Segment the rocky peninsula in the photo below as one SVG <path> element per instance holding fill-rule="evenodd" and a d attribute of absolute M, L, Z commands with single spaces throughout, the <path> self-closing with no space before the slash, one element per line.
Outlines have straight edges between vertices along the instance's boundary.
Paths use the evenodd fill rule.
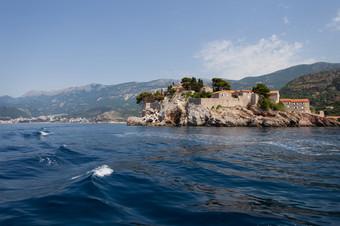
<path fill-rule="evenodd" d="M 271 110 L 265 111 L 255 105 L 247 108 L 238 106 L 232 107 L 226 107 L 218 106 L 209 108 L 191 103 L 183 96 L 179 93 L 176 93 L 172 96 L 167 96 L 164 100 L 160 102 L 160 109 L 149 108 L 145 110 L 145 115 L 142 117 L 130 117 L 127 121 L 127 125 L 134 126 L 201 126 L 224 127 L 310 127 L 317 126 L 340 127 L 340 123 L 320 116 L 308 113 L 294 113 L 286 111 L 277 111 Z"/>

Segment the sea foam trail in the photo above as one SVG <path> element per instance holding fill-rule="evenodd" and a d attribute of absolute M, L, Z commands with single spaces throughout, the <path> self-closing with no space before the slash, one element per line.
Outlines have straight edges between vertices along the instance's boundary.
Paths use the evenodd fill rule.
<path fill-rule="evenodd" d="M 96 176 L 101 177 L 107 176 L 113 173 L 114 171 L 114 170 L 110 168 L 106 165 L 101 165 L 103 166 L 100 166 L 92 170 L 87 172 L 86 174 L 92 174 L 92 176 Z M 84 175 L 84 174 L 80 175 L 70 178 L 72 179 L 70 180 L 74 180 Z"/>

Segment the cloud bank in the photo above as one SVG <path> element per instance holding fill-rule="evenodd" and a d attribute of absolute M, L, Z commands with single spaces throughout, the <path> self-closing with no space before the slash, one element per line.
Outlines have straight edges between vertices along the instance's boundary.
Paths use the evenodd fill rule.
<path fill-rule="evenodd" d="M 252 45 L 248 45 L 236 44 L 229 40 L 220 40 L 211 42 L 205 45 L 202 50 L 195 56 L 203 60 L 204 68 L 204 72 L 212 75 L 213 76 L 220 76 L 229 79 L 240 79 L 247 76 L 263 75 L 269 73 L 295 65 L 305 63 L 313 63 L 314 59 L 309 59 L 301 61 L 297 59 L 297 54 L 302 50 L 302 43 L 296 42 L 291 44 L 278 38 L 278 36 L 274 34 L 268 39 L 263 39 Z"/>
<path fill-rule="evenodd" d="M 336 31 L 340 31 L 340 9 L 338 9 L 338 12 L 336 17 L 332 19 L 332 20 L 329 24 L 328 23 L 326 27 Z"/>

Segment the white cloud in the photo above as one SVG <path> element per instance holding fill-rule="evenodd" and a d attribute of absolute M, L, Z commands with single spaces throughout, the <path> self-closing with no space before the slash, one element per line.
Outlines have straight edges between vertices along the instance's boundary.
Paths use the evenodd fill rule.
<path fill-rule="evenodd" d="M 287 17 L 283 17 L 284 24 L 289 24 L 290 22 Z"/>
<path fill-rule="evenodd" d="M 340 9 L 339 9 L 336 17 L 332 19 L 332 20 L 328 25 L 327 23 L 326 28 L 331 28 L 329 29 L 340 31 Z"/>
<path fill-rule="evenodd" d="M 316 62 L 312 59 L 309 59 L 301 61 L 297 59 L 297 54 L 302 50 L 302 43 L 296 42 L 291 44 L 278 38 L 278 36 L 274 34 L 268 39 L 263 39 L 252 45 L 247 45 L 235 44 L 229 40 L 214 41 L 209 43 L 195 56 L 203 60 L 205 73 L 209 73 L 215 76 L 222 76 L 229 79 L 239 79 L 248 76 L 260 75 L 269 73 L 295 65 L 305 63 L 311 63 Z"/>

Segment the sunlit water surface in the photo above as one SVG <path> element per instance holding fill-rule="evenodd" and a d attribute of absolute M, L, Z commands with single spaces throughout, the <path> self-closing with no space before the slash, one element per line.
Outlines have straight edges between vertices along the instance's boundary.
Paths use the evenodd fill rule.
<path fill-rule="evenodd" d="M 0 225 L 14 224 L 37 225 L 66 224 L 110 224 L 127 225 L 131 224 L 162 225 L 262 225 L 275 224 L 294 225 L 298 224 L 333 225 L 340 225 L 340 128 L 265 128 L 141 127 L 130 127 L 112 124 L 102 125 L 89 124 L 81 125 L 59 124 L 18 124 L 16 125 L 0 125 Z"/>

